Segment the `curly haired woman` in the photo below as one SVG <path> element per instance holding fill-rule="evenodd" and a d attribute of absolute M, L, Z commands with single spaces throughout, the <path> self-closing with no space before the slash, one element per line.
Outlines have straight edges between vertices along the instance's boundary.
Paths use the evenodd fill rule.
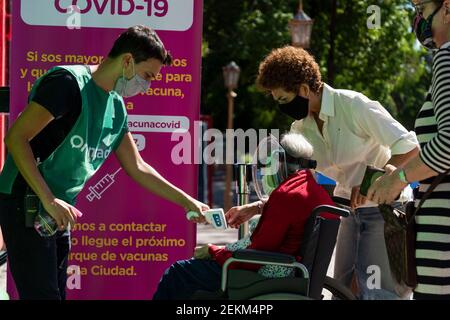
<path fill-rule="evenodd" d="M 366 167 L 371 165 L 391 171 L 397 167 L 402 165 L 418 153 L 418 144 L 415 134 L 408 131 L 387 112 L 379 102 L 371 100 L 362 94 L 354 91 L 334 89 L 322 81 L 319 66 L 308 52 L 300 48 L 290 46 L 273 50 L 260 64 L 257 82 L 260 87 L 271 94 L 279 104 L 280 111 L 295 119 L 291 127 L 292 131 L 302 133 L 314 148 L 313 158 L 317 160 L 317 170 L 336 181 L 335 196 L 350 199 L 355 214 L 343 220 L 339 232 L 336 253 L 334 276 L 350 287 L 353 275 L 355 271 L 360 299 L 396 299 L 405 297 L 407 292 L 393 280 L 390 272 L 383 231 L 384 221 L 375 203 L 366 201 L 359 193 L 359 186 L 362 181 Z M 377 281 L 376 276 L 381 276 L 381 281 Z"/>

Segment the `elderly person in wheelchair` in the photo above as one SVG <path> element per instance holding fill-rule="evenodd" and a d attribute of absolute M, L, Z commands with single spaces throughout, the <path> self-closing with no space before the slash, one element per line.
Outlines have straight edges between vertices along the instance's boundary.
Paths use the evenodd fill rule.
<path fill-rule="evenodd" d="M 334 206 L 333 202 L 325 190 L 316 183 L 314 176 L 310 169 L 315 169 L 315 161 L 311 160 L 313 149 L 303 136 L 297 133 L 290 133 L 283 136 L 280 145 L 274 137 L 269 137 L 260 143 L 254 157 L 257 161 L 252 170 L 255 188 L 261 201 L 240 207 L 234 207 L 227 212 L 226 217 L 229 225 L 236 227 L 256 214 L 261 213 L 259 222 L 250 225 L 251 235 L 231 244 L 221 247 L 210 244 L 208 246 L 196 248 L 193 259 L 177 261 L 164 272 L 153 299 L 158 300 L 173 300 L 192 299 L 198 292 L 215 293 L 217 295 L 197 296 L 203 299 L 212 297 L 223 298 L 223 293 L 221 289 L 222 273 L 222 266 L 230 262 L 234 252 L 241 249 L 249 249 L 258 250 L 270 253 L 278 253 L 293 257 L 294 262 L 303 260 L 300 254 L 304 237 L 305 227 L 312 212 L 319 206 Z M 286 264 L 264 265 L 253 263 L 232 262 L 228 268 L 233 269 L 251 271 L 259 278 L 282 278 L 294 276 L 294 269 Z M 340 220 L 338 215 L 321 211 L 320 217 L 327 220 Z M 327 264 L 324 268 L 328 267 L 329 259 Z"/>

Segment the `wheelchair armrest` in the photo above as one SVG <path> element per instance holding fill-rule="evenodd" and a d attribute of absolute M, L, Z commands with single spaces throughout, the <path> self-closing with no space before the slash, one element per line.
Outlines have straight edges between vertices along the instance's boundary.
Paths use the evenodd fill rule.
<path fill-rule="evenodd" d="M 294 268 L 300 270 L 302 278 L 309 279 L 309 274 L 308 270 L 305 265 L 296 261 L 295 257 L 285 254 L 249 249 L 239 250 L 234 252 L 232 257 L 231 257 L 223 264 L 222 269 L 222 278 L 221 291 L 226 292 L 227 283 L 228 277 L 228 267 L 233 263 L 247 263 L 254 264 L 271 265 L 275 265 L 289 267 Z"/>
<path fill-rule="evenodd" d="M 327 212 L 338 216 L 347 217 L 349 216 L 350 212 L 349 210 L 329 205 L 323 205 L 316 207 L 311 214 L 311 216 L 317 216 L 321 213 L 323 212 Z"/>
<path fill-rule="evenodd" d="M 285 263 L 287 264 L 296 262 L 295 257 L 290 255 L 280 253 L 264 251 L 251 249 L 246 249 L 242 250 L 238 250 L 232 253 L 233 258 L 238 259 L 257 261 L 260 261 L 266 263 Z"/>
<path fill-rule="evenodd" d="M 331 198 L 333 202 L 339 206 L 348 207 L 348 208 L 351 207 L 351 201 L 345 198 L 334 196 L 331 197 Z"/>

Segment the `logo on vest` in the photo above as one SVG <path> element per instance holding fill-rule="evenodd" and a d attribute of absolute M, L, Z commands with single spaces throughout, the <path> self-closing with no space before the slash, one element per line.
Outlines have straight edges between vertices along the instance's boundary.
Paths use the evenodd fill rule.
<path fill-rule="evenodd" d="M 73 149 L 79 149 L 79 151 L 83 153 L 87 153 L 90 161 L 93 161 L 97 159 L 106 159 L 110 154 L 112 150 L 112 148 L 105 146 L 104 148 L 98 147 L 99 148 L 89 147 L 88 145 L 81 136 L 76 135 L 71 138 L 70 142 Z"/>

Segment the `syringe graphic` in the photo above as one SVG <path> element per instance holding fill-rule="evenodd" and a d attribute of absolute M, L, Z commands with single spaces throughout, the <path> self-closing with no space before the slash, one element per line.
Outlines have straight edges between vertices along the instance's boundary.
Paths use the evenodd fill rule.
<path fill-rule="evenodd" d="M 100 199 L 102 194 L 115 182 L 114 178 L 122 168 L 120 168 L 114 173 L 105 175 L 94 187 L 90 186 L 89 189 L 91 192 L 85 197 L 90 201 L 88 202 L 92 202 L 95 198 Z"/>

